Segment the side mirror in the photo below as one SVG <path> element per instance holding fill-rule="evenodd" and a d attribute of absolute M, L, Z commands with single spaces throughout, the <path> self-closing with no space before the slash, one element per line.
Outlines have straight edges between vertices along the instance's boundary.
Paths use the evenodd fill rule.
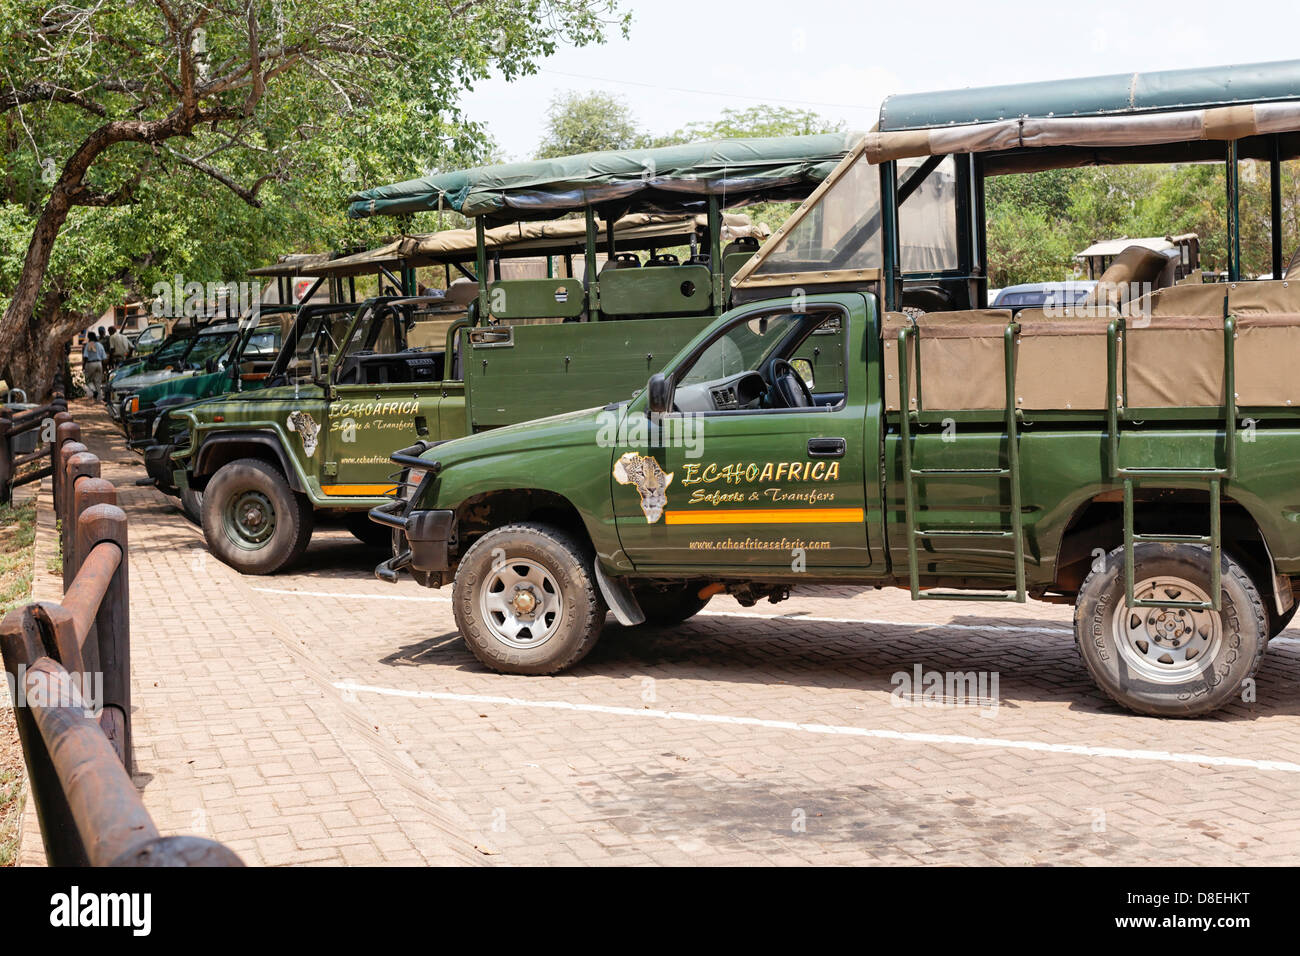
<path fill-rule="evenodd" d="M 204 370 L 208 373 L 216 371 L 218 366 L 216 358 L 209 358 L 204 364 Z"/>
<path fill-rule="evenodd" d="M 672 397 L 672 389 L 671 380 L 662 373 L 657 373 L 649 379 L 647 387 L 648 397 L 648 411 L 653 414 L 663 415 L 671 411 Z"/>
<path fill-rule="evenodd" d="M 322 373 L 319 353 L 314 348 L 311 353 L 311 361 L 310 368 L 312 382 L 319 382 Z"/>

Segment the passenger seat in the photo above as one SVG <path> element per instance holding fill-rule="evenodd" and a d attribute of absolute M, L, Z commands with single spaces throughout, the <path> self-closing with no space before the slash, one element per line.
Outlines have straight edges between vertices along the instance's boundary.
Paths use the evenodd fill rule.
<path fill-rule="evenodd" d="M 1129 301 L 1135 283 L 1141 286 L 1149 285 L 1154 288 L 1168 262 L 1164 255 L 1139 245 L 1131 245 L 1122 251 L 1100 277 L 1097 284 L 1076 307 L 1080 311 L 1107 301 L 1121 307 Z"/>

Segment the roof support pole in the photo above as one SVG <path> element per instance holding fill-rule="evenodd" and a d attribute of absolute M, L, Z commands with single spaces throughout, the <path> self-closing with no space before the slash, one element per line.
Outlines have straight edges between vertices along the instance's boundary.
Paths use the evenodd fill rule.
<path fill-rule="evenodd" d="M 719 315 L 724 311 L 725 301 L 724 288 L 724 273 L 721 252 L 722 217 L 717 196 L 710 194 L 708 201 L 708 223 L 710 250 L 711 296 L 714 315 Z"/>
<path fill-rule="evenodd" d="M 586 228 L 585 257 L 585 272 L 587 291 L 587 309 L 590 322 L 599 320 L 599 294 L 596 257 L 598 234 L 595 211 L 589 204 L 584 211 Z"/>
<path fill-rule="evenodd" d="M 1272 276 L 1274 280 L 1282 278 L 1284 267 L 1282 200 L 1281 171 L 1282 173 L 1280 136 L 1274 135 L 1271 140 L 1270 147 L 1271 218 L 1272 260 Z"/>
<path fill-rule="evenodd" d="M 1234 140 L 1228 143 L 1226 175 L 1227 190 L 1228 260 L 1228 281 L 1233 282 L 1239 281 L 1241 273 L 1240 206 L 1238 141 Z"/>
<path fill-rule="evenodd" d="M 882 271 L 885 311 L 898 311 L 899 303 L 898 274 L 900 255 L 899 248 L 897 186 L 897 164 L 895 160 L 880 164 L 883 260 Z"/>
<path fill-rule="evenodd" d="M 482 216 L 477 216 L 475 220 L 476 240 L 476 269 L 479 292 L 478 297 L 478 320 L 480 325 L 486 325 L 488 319 L 487 254 L 485 238 L 485 224 Z"/>

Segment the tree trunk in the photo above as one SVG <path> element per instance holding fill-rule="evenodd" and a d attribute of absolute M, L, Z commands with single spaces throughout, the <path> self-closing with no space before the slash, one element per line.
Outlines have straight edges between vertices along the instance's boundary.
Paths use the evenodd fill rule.
<path fill-rule="evenodd" d="M 91 322 L 93 317 L 80 313 L 62 312 L 63 294 L 51 291 L 19 331 L 18 340 L 5 368 L 4 378 L 11 388 L 22 388 L 30 402 L 40 402 L 49 396 L 62 369 L 67 344 L 71 337 Z M 64 382 L 63 387 L 66 392 L 71 383 Z"/>

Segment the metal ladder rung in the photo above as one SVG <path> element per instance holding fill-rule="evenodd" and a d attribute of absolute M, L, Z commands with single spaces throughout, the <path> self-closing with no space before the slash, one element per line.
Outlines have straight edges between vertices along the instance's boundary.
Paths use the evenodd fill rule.
<path fill-rule="evenodd" d="M 909 473 L 913 476 L 919 477 L 935 475 L 954 475 L 978 477 L 987 476 L 991 477 L 998 476 L 1009 476 L 1011 473 L 1010 469 L 1004 468 L 972 469 L 950 468 L 925 468 L 923 469 L 909 469 Z"/>
<path fill-rule="evenodd" d="M 1117 468 L 1117 476 L 1138 478 L 1145 477 L 1174 477 L 1183 476 L 1195 478 L 1228 477 L 1226 469 L 1216 468 L 1179 468 L 1173 467 L 1167 468 L 1150 467 L 1146 468 Z"/>
<path fill-rule="evenodd" d="M 1134 533 L 1132 537 L 1134 542 L 1163 543 L 1173 544 L 1186 543 L 1209 545 L 1213 545 L 1213 540 L 1210 536 L 1198 535 L 1158 534 L 1142 534 Z"/>
<path fill-rule="evenodd" d="M 934 537 L 989 537 L 1004 538 L 1013 537 L 1016 532 L 1005 530 L 956 530 L 952 529 L 930 530 L 918 529 L 913 532 L 914 536 L 919 538 Z"/>
<path fill-rule="evenodd" d="M 1004 424 L 1006 435 L 1006 466 L 983 468 L 913 468 L 911 445 L 911 393 L 907 354 L 909 336 L 916 342 L 916 366 L 917 389 L 915 414 L 919 415 L 922 407 L 919 340 L 914 325 L 900 329 L 898 336 L 900 450 L 904 485 L 910 591 L 913 600 L 990 601 L 1024 603 L 1027 599 L 1017 417 L 1015 401 L 1015 336 L 1020 330 L 1016 323 L 1008 322 L 1003 336 L 1004 387 L 1005 391 Z M 1015 578 L 1014 593 L 993 595 L 967 592 L 922 592 L 920 586 L 920 563 L 918 542 L 929 538 L 973 538 L 1013 540 L 1013 569 L 1006 574 Z M 917 527 L 917 479 L 937 476 L 963 476 L 975 478 L 1009 478 L 1010 529 L 989 530 L 983 529 L 921 529 Z"/>

